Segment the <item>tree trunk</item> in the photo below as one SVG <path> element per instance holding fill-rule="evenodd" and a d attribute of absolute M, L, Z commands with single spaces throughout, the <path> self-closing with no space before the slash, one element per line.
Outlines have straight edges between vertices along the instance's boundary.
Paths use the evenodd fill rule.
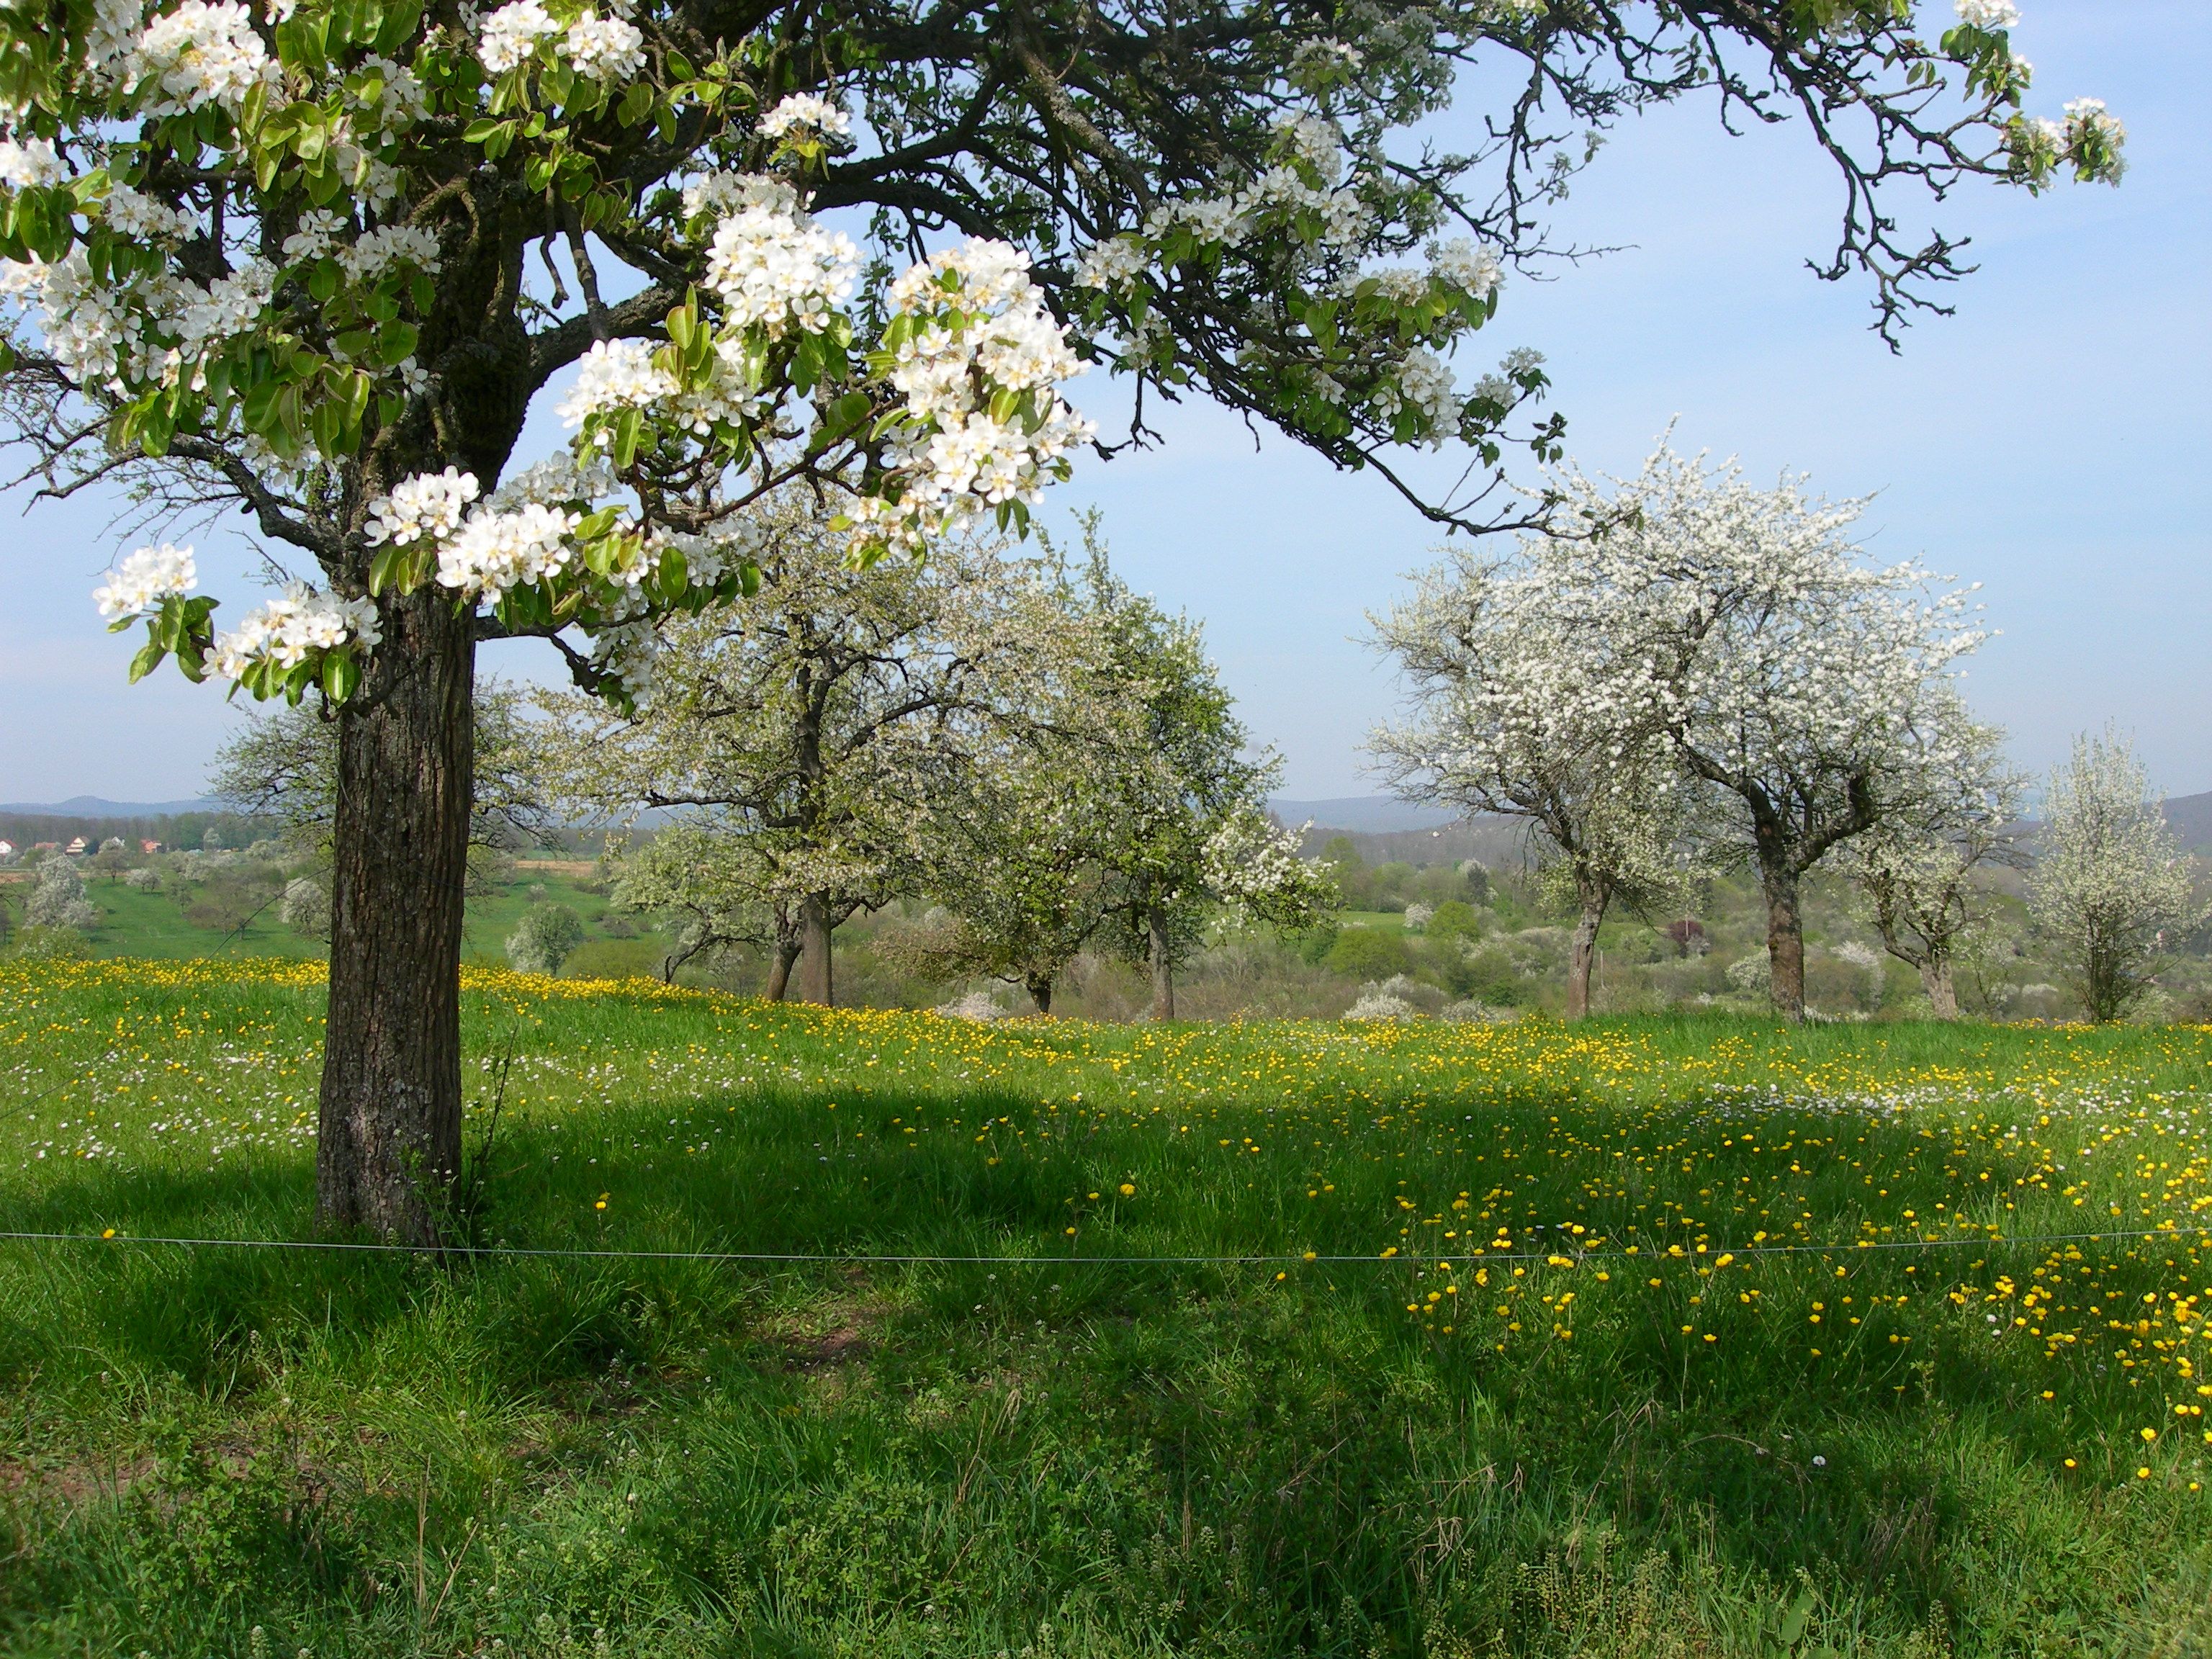
<path fill-rule="evenodd" d="M 1566 1017 L 1571 1020 L 1586 1017 L 1590 1011 L 1590 984 L 1596 951 L 1598 933 L 1610 895 L 1587 895 L 1583 896 L 1578 920 L 1571 937 L 1568 968 Z"/>
<path fill-rule="evenodd" d="M 1042 1016 L 1048 1016 L 1051 1012 L 1051 1005 L 1054 990 L 1054 981 L 1051 977 L 1030 977 L 1024 982 L 1032 999 L 1036 1012 Z"/>
<path fill-rule="evenodd" d="M 329 1230 L 361 1230 L 410 1244 L 441 1243 L 460 1160 L 461 1103 L 458 973 L 472 793 L 473 629 L 445 592 L 434 586 L 386 606 L 383 636 L 356 695 L 341 714 L 334 848 L 329 1005 L 319 1103 L 317 1177 L 319 1220 Z"/>
<path fill-rule="evenodd" d="M 779 939 L 771 948 L 769 977 L 764 990 L 765 999 L 775 1004 L 785 1000 L 789 986 L 792 969 L 799 957 L 801 947 L 796 939 L 787 941 Z"/>
<path fill-rule="evenodd" d="M 807 894 L 800 904 L 800 953 L 798 959 L 797 1000 L 824 1006 L 835 1006 L 832 960 L 832 927 L 829 915 L 829 896 L 825 893 Z"/>
<path fill-rule="evenodd" d="M 1768 908 L 1767 940 L 1771 970 L 1771 996 L 1774 1010 L 1788 1021 L 1802 1021 L 1804 1011 L 1804 948 L 1798 874 L 1785 866 L 1762 869 L 1762 881 Z"/>
<path fill-rule="evenodd" d="M 1917 966 L 1921 984 L 1932 1006 L 1936 1018 L 1955 1021 L 1960 1015 L 1950 963 L 1947 957 L 1932 956 Z"/>
<path fill-rule="evenodd" d="M 1149 1017 L 1154 1021 L 1173 1021 L 1176 1016 L 1172 957 L 1165 908 L 1154 906 L 1146 912 L 1149 961 L 1152 993 Z"/>

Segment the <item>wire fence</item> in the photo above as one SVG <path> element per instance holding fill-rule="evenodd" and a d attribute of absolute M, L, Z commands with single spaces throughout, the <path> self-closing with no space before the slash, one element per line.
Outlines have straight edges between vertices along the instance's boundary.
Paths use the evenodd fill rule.
<path fill-rule="evenodd" d="M 1454 1262 L 1571 1266 L 1628 1260 L 1680 1262 L 1752 1257 L 1835 1256 L 1872 1251 L 1919 1251 L 2212 1237 L 2212 1227 L 2167 1228 L 2030 1235 L 1994 1235 L 1731 1246 L 1579 1248 L 1575 1252 L 1474 1249 L 1425 1255 L 1394 1250 L 1378 1254 L 1258 1253 L 1232 1255 L 1112 1255 L 641 1249 L 580 1247 L 408 1243 L 404 1242 L 227 1238 L 133 1234 L 111 1229 L 100 1234 L 0 1230 L 0 1243 L 106 1245 L 483 1259 L 674 1261 L 763 1266 L 929 1266 L 1014 1267 L 1158 1267 L 1338 1266 L 1449 1267 Z"/>

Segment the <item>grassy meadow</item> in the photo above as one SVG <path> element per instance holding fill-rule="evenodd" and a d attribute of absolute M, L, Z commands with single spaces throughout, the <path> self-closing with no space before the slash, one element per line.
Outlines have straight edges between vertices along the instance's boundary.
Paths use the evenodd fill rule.
<path fill-rule="evenodd" d="M 2212 1444 L 2203 1312 L 2212 1298 L 2207 1027 L 1776 1026 L 1734 1017 L 1498 1024 L 971 1024 L 911 1012 L 776 1008 L 704 991 L 469 970 L 470 1234 L 490 1253 L 467 1259 L 159 1244 L 155 1238 L 312 1239 L 312 1122 L 324 993 L 318 963 L 101 962 L 0 966 L 0 1215 L 71 1243 L 0 1243 L 0 1650 L 27 1655 L 1000 1656 L 1243 1655 L 2186 1656 L 2212 1646 Z"/>

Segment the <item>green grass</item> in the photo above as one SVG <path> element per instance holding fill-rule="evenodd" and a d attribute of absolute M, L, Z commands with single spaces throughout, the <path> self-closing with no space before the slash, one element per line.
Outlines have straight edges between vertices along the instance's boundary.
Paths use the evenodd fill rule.
<path fill-rule="evenodd" d="M 2212 1271 L 2194 1228 L 2212 1211 L 2205 1030 L 1772 1026 L 1723 1019 L 1457 1027 L 965 1025 L 915 1015 L 790 1010 L 688 993 L 474 975 L 467 990 L 472 1143 L 502 1100 L 476 1236 L 511 1248 L 823 1254 L 820 1264 L 507 1255 L 459 1262 L 130 1243 L 133 1237 L 310 1238 L 311 1116 L 321 1000 L 310 968 L 103 963 L 0 971 L 0 1203 L 13 1226 L 94 1242 L 0 1246 L 2 1646 L 18 1654 L 403 1654 L 934 1655 L 2197 1654 L 2212 1638 L 2202 1326 Z"/>
<path fill-rule="evenodd" d="M 319 960 L 328 954 L 325 942 L 303 936 L 284 924 L 274 902 L 237 932 L 194 925 L 172 895 L 134 889 L 119 880 L 96 876 L 87 882 L 87 894 L 101 909 L 106 919 L 91 942 L 97 956 L 117 958 L 254 960 L 276 957 L 291 960 Z M 566 904 L 585 922 L 589 945 L 636 947 L 641 970 L 661 951 L 654 940 L 608 939 L 603 932 L 613 914 L 605 894 L 585 890 L 573 877 L 523 867 L 512 880 L 466 902 L 463 957 L 486 963 L 504 963 L 506 939 L 533 902 L 531 889 L 544 887 L 544 902 Z M 19 897 L 27 889 L 19 883 L 13 890 Z"/>

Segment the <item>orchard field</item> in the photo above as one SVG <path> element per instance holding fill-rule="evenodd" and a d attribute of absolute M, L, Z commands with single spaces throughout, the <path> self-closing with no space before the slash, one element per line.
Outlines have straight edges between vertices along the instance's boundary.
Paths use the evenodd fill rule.
<path fill-rule="evenodd" d="M 1733 1017 L 1518 1024 L 972 1024 L 919 1013 L 776 1008 L 705 991 L 470 970 L 468 1257 L 167 1243 L 311 1239 L 313 1110 L 323 1000 L 320 963 L 98 961 L 0 967 L 0 1212 L 18 1237 L 0 1244 L 0 1648 L 26 1655 L 2176 1655 L 2212 1644 L 2212 1455 L 2203 1311 L 2212 1300 L 2209 1029 L 1770 1024 Z"/>

